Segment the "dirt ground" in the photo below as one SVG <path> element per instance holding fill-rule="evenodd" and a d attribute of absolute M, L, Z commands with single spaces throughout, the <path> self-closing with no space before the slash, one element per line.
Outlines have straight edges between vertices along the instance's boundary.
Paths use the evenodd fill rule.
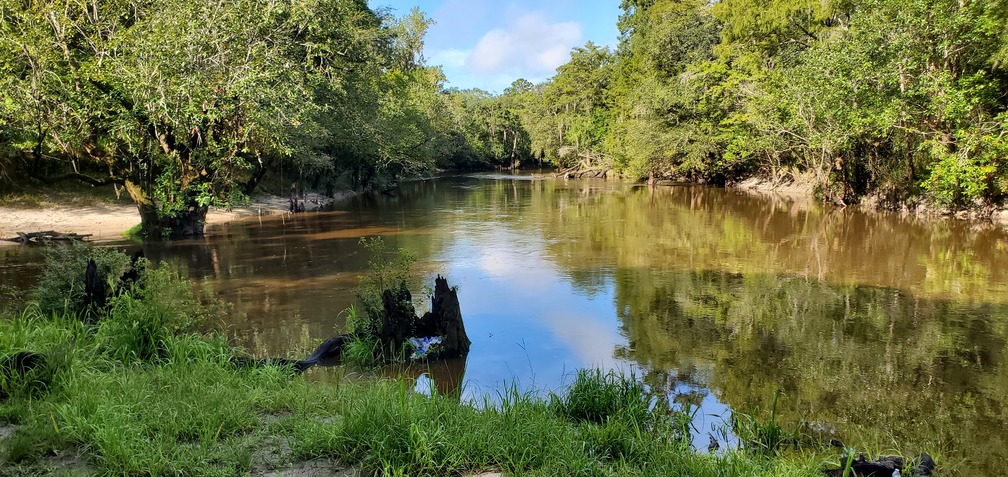
<path fill-rule="evenodd" d="M 98 242 L 122 239 L 123 233 L 140 223 L 139 212 L 135 206 L 128 204 L 108 204 L 102 203 L 90 205 L 46 206 L 27 208 L 4 206 L 0 207 L 0 239 L 16 237 L 18 232 L 30 233 L 50 230 L 63 233 L 91 234 L 89 240 Z M 228 210 L 212 207 L 207 216 L 207 225 L 217 224 L 251 216 L 284 213 L 288 213 L 289 205 L 288 199 L 280 196 L 264 196 L 256 198 L 248 204 Z M 309 194 L 306 203 L 308 209 L 332 202 L 333 198 Z M 345 199 L 353 193 L 343 193 L 337 195 L 336 200 Z M 0 240 L 0 246 L 17 244 L 11 242 Z"/>

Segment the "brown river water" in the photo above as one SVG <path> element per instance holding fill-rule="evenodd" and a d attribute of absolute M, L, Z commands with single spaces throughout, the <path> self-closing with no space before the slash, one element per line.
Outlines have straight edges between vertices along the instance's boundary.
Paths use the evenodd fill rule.
<path fill-rule="evenodd" d="M 461 393 L 462 398 L 479 402 L 509 388 L 543 393 L 564 388 L 578 368 L 595 367 L 633 373 L 653 390 L 696 412 L 692 430 L 697 446 L 706 447 L 709 434 L 731 445 L 732 433 L 724 430 L 733 409 L 766 418 L 778 390 L 777 416 L 788 430 L 801 423 L 869 451 L 931 452 L 945 470 L 966 475 L 998 473 L 1008 457 L 1008 235 L 998 229 L 950 220 L 927 220 L 833 208 L 728 189 L 682 186 L 652 188 L 606 182 L 568 181 L 520 176 L 480 175 L 404 183 L 395 196 L 361 196 L 330 211 L 254 218 L 210 228 L 205 239 L 143 244 L 146 256 L 190 276 L 198 288 L 234 305 L 221 325 L 236 342 L 259 356 L 304 357 L 318 341 L 345 330 L 345 308 L 354 303 L 353 289 L 370 258 L 359 239 L 376 235 L 415 254 L 426 284 L 438 273 L 456 285 L 472 349 L 466 360 L 434 363 L 406 371 L 418 388 Z M 0 247 L 0 287 L 28 287 L 41 259 L 37 250 Z"/>

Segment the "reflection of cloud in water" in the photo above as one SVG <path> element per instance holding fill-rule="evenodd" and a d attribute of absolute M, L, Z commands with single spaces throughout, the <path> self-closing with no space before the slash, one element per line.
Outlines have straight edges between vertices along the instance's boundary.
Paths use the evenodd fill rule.
<path fill-rule="evenodd" d="M 546 252 L 544 241 L 536 236 L 520 235 L 498 225 L 474 224 L 456 232 L 456 239 L 447 253 L 456 259 L 450 263 L 449 276 L 457 278 L 461 290 L 460 299 L 468 333 L 473 342 L 466 379 L 465 394 L 469 398 L 513 385 L 522 390 L 550 391 L 569 382 L 576 369 L 596 367 L 631 372 L 632 366 L 615 358 L 613 354 L 618 345 L 625 345 L 625 340 L 619 333 L 619 322 L 612 308 L 613 292 L 611 281 L 601 284 L 599 292 L 589 297 L 577 292 L 551 261 L 544 258 Z M 543 384 L 549 389 L 535 389 Z"/>
<path fill-rule="evenodd" d="M 555 336 L 572 350 L 581 363 L 580 367 L 597 367 L 601 369 L 616 369 L 621 362 L 616 360 L 613 355 L 614 349 L 625 341 L 616 331 L 611 323 L 592 317 L 581 315 L 575 315 L 568 312 L 560 312 L 545 315 L 543 320 L 552 330 Z"/>
<path fill-rule="evenodd" d="M 693 446 L 699 450 L 707 449 L 710 442 L 710 437 L 714 437 L 720 448 L 725 450 L 737 447 L 739 441 L 731 429 L 731 412 L 728 406 L 719 401 L 715 395 L 707 388 L 683 383 L 679 383 L 669 394 L 669 401 L 674 402 L 683 402 L 676 397 L 686 397 L 692 406 L 693 417 L 690 430 Z M 696 401 L 695 397 L 700 397 L 699 402 Z"/>

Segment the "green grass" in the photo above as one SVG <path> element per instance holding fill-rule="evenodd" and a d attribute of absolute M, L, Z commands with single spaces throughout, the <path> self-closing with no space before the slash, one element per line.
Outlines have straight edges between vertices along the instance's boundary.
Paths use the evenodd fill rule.
<path fill-rule="evenodd" d="M 0 321 L 0 355 L 26 349 L 56 356 L 42 388 L 16 390 L 0 406 L 0 420 L 17 423 L 17 431 L 4 447 L 1 465 L 26 472 L 46 466 L 48 455 L 79 454 L 95 472 L 138 475 L 192 474 L 205 475 L 235 475 L 260 470 L 261 455 L 281 441 L 289 452 L 271 465 L 279 466 L 320 457 L 382 475 L 454 475 L 494 468 L 515 475 L 818 475 L 821 459 L 786 460 L 734 451 L 721 455 L 695 454 L 667 418 L 648 410 L 647 394 L 631 379 L 594 371 L 582 372 L 566 392 L 544 399 L 512 389 L 475 407 L 447 397 L 419 395 L 400 381 L 313 383 L 279 368 L 239 369 L 229 364 L 232 351 L 220 338 L 181 333 L 159 335 L 158 353 L 150 361 L 106 349 L 118 334 L 90 330 L 72 315 L 49 316 L 28 309 L 23 315 Z M 132 331 L 125 321 L 112 318 L 102 325 Z"/>

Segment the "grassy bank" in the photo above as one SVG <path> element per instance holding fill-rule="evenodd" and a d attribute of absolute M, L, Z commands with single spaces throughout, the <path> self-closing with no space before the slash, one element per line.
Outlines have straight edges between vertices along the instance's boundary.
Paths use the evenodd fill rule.
<path fill-rule="evenodd" d="M 450 396 L 424 396 L 395 380 L 312 382 L 281 366 L 238 367 L 231 363 L 236 352 L 223 338 L 193 331 L 205 314 L 181 281 L 160 270 L 143 270 L 139 286 L 117 292 L 101 310 L 81 305 L 81 292 L 58 272 L 46 273 L 36 303 L 0 319 L 0 474 L 253 475 L 311 464 L 314 475 L 335 475 L 346 467 L 377 475 L 463 475 L 490 470 L 516 475 L 636 475 L 689 476 L 756 475 L 818 476 L 826 459 L 822 453 L 793 453 L 785 457 L 759 446 L 710 454 L 695 452 L 689 442 L 688 415 L 655 405 L 647 390 L 635 380 L 594 371 L 581 372 L 568 389 L 542 398 L 512 389 L 474 406 Z M 109 254 L 99 265 L 114 272 L 123 259 Z M 31 367 L 11 358 L 25 352 L 36 353 Z M 749 426 L 755 433 L 766 433 L 761 426 Z"/>

